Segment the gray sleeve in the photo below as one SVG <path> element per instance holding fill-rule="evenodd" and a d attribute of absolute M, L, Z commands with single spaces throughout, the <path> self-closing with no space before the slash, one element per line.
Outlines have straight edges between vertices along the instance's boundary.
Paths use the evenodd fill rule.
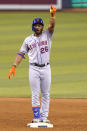
<path fill-rule="evenodd" d="M 46 30 L 47 36 L 50 38 L 48 39 L 52 39 L 53 35 L 53 33 L 51 34 L 48 29 Z"/>
<path fill-rule="evenodd" d="M 28 47 L 27 40 L 25 39 L 19 51 L 25 54 L 28 53 L 28 49 L 29 51 Z"/>

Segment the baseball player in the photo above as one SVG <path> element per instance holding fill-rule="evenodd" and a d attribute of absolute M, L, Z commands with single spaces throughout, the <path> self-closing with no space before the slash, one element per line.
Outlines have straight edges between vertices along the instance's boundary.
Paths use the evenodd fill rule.
<path fill-rule="evenodd" d="M 55 16 L 56 8 L 52 6 L 50 8 L 50 13 L 51 15 L 49 25 L 47 30 L 43 31 L 44 25 L 44 23 L 42 19 L 40 18 L 35 18 L 33 21 L 32 25 L 32 29 L 34 33 L 26 38 L 23 43 L 18 53 L 17 54 L 16 58 L 13 65 L 12 66 L 8 75 L 9 80 L 11 76 L 13 73 L 13 77 L 15 74 L 15 70 L 16 68 L 25 56 L 23 56 L 27 53 L 29 57 L 29 79 L 31 91 L 32 97 L 32 109 L 34 116 L 34 120 L 33 118 L 32 122 L 44 122 L 49 123 L 49 120 L 47 119 L 49 111 L 50 95 L 51 76 L 50 61 L 49 63 L 50 58 L 51 42 L 52 37 L 53 35 L 55 24 Z M 40 91 L 42 95 L 41 104 L 40 106 L 40 101 L 39 101 Z"/>

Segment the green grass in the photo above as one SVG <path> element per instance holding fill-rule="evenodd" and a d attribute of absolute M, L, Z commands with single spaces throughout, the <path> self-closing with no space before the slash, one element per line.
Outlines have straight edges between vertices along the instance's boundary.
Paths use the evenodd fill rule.
<path fill-rule="evenodd" d="M 52 42 L 51 57 L 50 64 L 51 62 L 52 76 L 51 93 L 51 97 L 62 98 L 87 98 L 87 13 L 67 13 L 57 12 L 56 15 L 56 24 L 54 36 Z M 11 66 L 12 65 L 15 58 L 16 54 L 20 48 L 25 38 L 26 37 L 32 33 L 31 26 L 31 25 L 33 18 L 38 17 L 42 17 L 44 21 L 45 25 L 45 29 L 47 28 L 49 21 L 49 13 L 47 12 L 40 12 L 42 13 L 36 12 L 31 13 L 29 12 L 12 12 L 14 13 L 8 12 L 1 12 L 0 15 L 0 96 L 3 97 L 29 97 L 31 96 L 29 83 L 28 80 L 28 56 L 26 56 L 26 60 L 23 60 L 22 62 L 16 70 L 16 74 L 14 79 L 8 80 L 8 73 Z"/>

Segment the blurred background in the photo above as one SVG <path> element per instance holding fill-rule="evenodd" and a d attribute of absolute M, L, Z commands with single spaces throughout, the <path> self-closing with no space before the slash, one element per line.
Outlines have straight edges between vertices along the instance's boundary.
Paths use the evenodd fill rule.
<path fill-rule="evenodd" d="M 37 17 L 41 17 L 45 23 L 44 30 L 48 27 L 50 15 L 49 11 L 50 5 L 54 5 L 57 9 L 56 18 L 56 23 L 54 35 L 52 42 L 51 56 L 50 61 L 52 72 L 51 96 L 51 97 L 62 98 L 87 98 L 87 0 L 43 0 L 45 1 L 37 0 L 35 3 L 35 0 L 0 0 L 0 97 L 30 97 L 31 95 L 30 90 L 30 86 L 28 80 L 28 74 L 29 68 L 28 57 L 26 54 L 26 59 L 22 61 L 22 63 L 17 67 L 15 77 L 10 80 L 8 78 L 8 73 L 13 63 L 16 56 L 16 54 L 20 48 L 25 38 L 33 33 L 32 30 L 32 23 L 33 19 Z"/>

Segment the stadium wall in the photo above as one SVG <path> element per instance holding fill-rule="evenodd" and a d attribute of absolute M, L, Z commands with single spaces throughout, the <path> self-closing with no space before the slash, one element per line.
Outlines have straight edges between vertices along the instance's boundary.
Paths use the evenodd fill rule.
<path fill-rule="evenodd" d="M 87 0 L 62 0 L 62 8 L 87 8 Z"/>
<path fill-rule="evenodd" d="M 62 8 L 72 8 L 72 0 L 62 0 Z"/>
<path fill-rule="evenodd" d="M 62 0 L 42 0 L 44 1 L 39 0 L 35 1 L 36 0 L 0 0 L 0 10 L 49 10 L 50 6 L 51 5 L 53 5 L 59 10 L 63 9 L 62 8 Z"/>

